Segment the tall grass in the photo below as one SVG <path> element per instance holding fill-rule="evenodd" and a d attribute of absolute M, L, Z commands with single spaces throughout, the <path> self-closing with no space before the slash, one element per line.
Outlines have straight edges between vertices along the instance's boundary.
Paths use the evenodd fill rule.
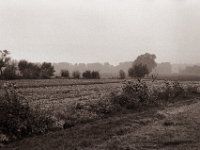
<path fill-rule="evenodd" d="M 0 143 L 4 143 L 9 142 L 20 139 L 24 137 L 36 134 L 40 134 L 45 133 L 52 124 L 53 123 L 50 116 L 46 113 L 39 110 L 35 110 L 31 109 L 26 99 L 25 99 L 17 93 L 16 86 L 13 84 L 3 84 L 0 88 L 0 123 L 0 139 L 1 139 Z"/>

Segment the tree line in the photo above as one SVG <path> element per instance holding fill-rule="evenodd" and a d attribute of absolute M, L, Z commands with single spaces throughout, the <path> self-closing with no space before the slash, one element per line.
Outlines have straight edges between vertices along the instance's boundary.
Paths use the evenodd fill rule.
<path fill-rule="evenodd" d="M 55 71 L 54 67 L 51 62 L 35 63 L 29 62 L 25 60 L 21 60 L 17 62 L 13 60 L 9 57 L 10 52 L 6 50 L 0 50 L 0 79 L 49 79 L 53 77 Z M 142 78 L 152 72 L 153 68 L 155 68 L 157 64 L 156 64 L 155 60 L 156 56 L 155 55 L 146 53 L 146 54 L 138 56 L 136 60 L 133 62 L 132 67 L 129 68 L 128 72 L 128 76 L 132 78 Z M 92 70 L 87 70 L 81 73 L 80 71 L 76 70 L 71 73 L 67 69 L 63 69 L 62 71 L 61 69 L 60 76 L 63 78 L 68 78 L 81 79 L 79 78 L 88 79 L 101 79 L 99 71 Z M 118 75 L 120 79 L 125 79 L 127 76 L 125 71 L 123 70 L 119 70 L 119 75 Z"/>
<path fill-rule="evenodd" d="M 153 54 L 146 53 L 146 54 L 138 56 L 136 60 L 132 63 L 132 68 L 131 66 L 128 70 L 128 76 L 132 78 L 144 78 L 145 76 L 150 74 L 157 65 L 156 61 L 155 63 L 156 56 Z M 87 70 L 82 73 L 82 78 L 85 79 L 100 79 L 100 75 L 98 71 L 93 71 Z M 75 71 L 71 74 L 73 75 L 71 77 L 70 74 L 69 70 L 61 70 L 61 77 L 66 78 L 80 78 L 80 73 L 79 71 Z M 119 69 L 119 73 L 118 77 L 121 79 L 125 79 L 127 76 L 125 71 L 121 69 L 120 71 Z"/>
<path fill-rule="evenodd" d="M 6 50 L 0 50 L 0 79 L 39 79 L 47 79 L 51 78 L 54 74 L 55 71 L 53 66 L 52 64 L 47 62 L 43 62 L 42 64 L 29 62 L 25 60 L 21 60 L 18 62 L 17 62 L 13 60 L 9 57 L 10 52 Z"/>
<path fill-rule="evenodd" d="M 61 77 L 71 79 L 69 78 L 80 79 L 81 77 L 81 73 L 77 70 L 72 72 L 71 76 L 70 73 L 68 70 L 61 70 L 61 74 L 60 72 Z M 97 71 L 93 71 L 87 70 L 82 73 L 82 78 L 85 79 L 100 79 L 100 73 Z"/>

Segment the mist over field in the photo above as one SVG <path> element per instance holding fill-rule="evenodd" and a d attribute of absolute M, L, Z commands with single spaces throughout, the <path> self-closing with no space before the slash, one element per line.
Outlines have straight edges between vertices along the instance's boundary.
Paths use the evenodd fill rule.
<path fill-rule="evenodd" d="M 200 149 L 200 60 L 200 0 L 56 0 L 0 0 L 0 149 L 5 150 L 149 150 L 185 150 L 195 150 Z"/>
<path fill-rule="evenodd" d="M 199 27 L 200 25 L 200 2 L 197 0 L 126 0 L 61 0 L 57 1 L 51 0 L 31 0 L 27 1 L 23 0 L 0 1 L 0 48 L 12 51 L 12 57 L 18 60 L 23 59 L 34 62 L 39 62 L 46 61 L 50 62 L 89 63 L 101 62 L 100 63 L 108 62 L 113 65 L 118 65 L 119 62 L 133 61 L 137 56 L 147 52 L 156 54 L 158 63 L 167 62 L 182 64 L 194 64 L 199 63 L 200 35 Z"/>

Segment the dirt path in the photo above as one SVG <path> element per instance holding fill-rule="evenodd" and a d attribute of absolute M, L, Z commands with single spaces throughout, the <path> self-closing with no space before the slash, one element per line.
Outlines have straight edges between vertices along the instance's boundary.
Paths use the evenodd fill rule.
<path fill-rule="evenodd" d="M 125 114 L 122 114 L 118 116 L 112 117 L 107 118 L 83 125 L 77 126 L 73 128 L 41 136 L 26 139 L 16 143 L 10 145 L 5 149 L 32 150 L 102 150 L 117 150 L 160 149 L 166 150 L 170 149 L 181 150 L 200 149 L 200 103 L 199 98 L 190 100 L 178 102 L 168 106 L 164 109 L 158 110 L 153 109 L 142 112 Z"/>

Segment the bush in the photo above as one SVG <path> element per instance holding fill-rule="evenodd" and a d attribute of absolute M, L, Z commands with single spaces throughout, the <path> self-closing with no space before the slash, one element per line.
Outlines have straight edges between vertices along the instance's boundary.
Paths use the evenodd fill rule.
<path fill-rule="evenodd" d="M 61 77 L 68 78 L 70 78 L 70 75 L 68 70 L 61 70 Z"/>
<path fill-rule="evenodd" d="M 55 69 L 54 71 L 54 66 L 50 63 L 45 62 L 43 63 L 42 64 L 40 68 L 41 70 L 40 74 L 40 78 L 45 79 L 49 79 L 54 75 Z"/>
<path fill-rule="evenodd" d="M 128 73 L 130 77 L 143 78 L 144 76 L 149 74 L 149 71 L 146 65 L 140 64 L 136 65 L 133 66 L 133 67 L 128 70 Z"/>
<path fill-rule="evenodd" d="M 88 71 L 83 72 L 82 77 L 85 79 L 91 79 L 92 78 L 91 71 L 87 70 Z"/>
<path fill-rule="evenodd" d="M 122 89 L 122 93 L 118 95 L 113 95 L 112 100 L 113 98 L 113 103 L 116 103 L 120 105 L 121 106 L 125 106 L 127 108 L 135 108 L 139 106 L 141 104 L 148 103 L 151 99 L 150 97 L 148 88 L 146 82 L 140 81 L 142 80 L 138 80 L 136 81 L 125 81 L 123 84 Z"/>
<path fill-rule="evenodd" d="M 54 66 L 50 63 L 44 62 L 40 65 L 38 64 L 29 62 L 25 60 L 20 60 L 18 64 L 18 66 L 20 73 L 22 77 L 22 78 L 27 79 L 39 79 L 39 78 L 43 79 L 47 79 L 51 78 L 54 74 L 55 70 L 54 71 Z"/>
<path fill-rule="evenodd" d="M 25 99 L 17 94 L 16 87 L 14 84 L 4 84 L 3 87 L 0 87 L 0 123 L 1 121 L 0 128 L 0 135 L 2 135 L 6 136 L 9 142 L 13 141 L 14 140 L 20 139 L 26 136 L 29 136 L 34 134 L 38 134 L 45 133 L 50 127 L 53 122 L 52 122 L 51 118 L 47 113 L 40 111 L 38 111 L 31 109 L 29 105 Z M 4 142 L 5 141 L 0 141 L 0 142 Z"/>
<path fill-rule="evenodd" d="M 163 91 L 159 93 L 158 97 L 161 99 L 163 99 L 167 100 L 175 98 L 179 96 L 186 96 L 186 92 L 182 86 L 181 86 L 179 82 L 175 81 L 176 82 L 165 81 L 164 84 L 165 86 Z"/>
<path fill-rule="evenodd" d="M 6 66 L 6 67 L 3 71 L 3 79 L 12 80 L 13 79 L 17 79 L 17 72 L 16 74 L 17 69 L 16 65 L 14 62 L 11 64 Z"/>
<path fill-rule="evenodd" d="M 125 79 L 126 77 L 126 73 L 122 70 L 120 70 L 119 73 L 119 78 L 121 79 Z"/>
<path fill-rule="evenodd" d="M 100 75 L 98 71 L 92 71 L 92 72 L 89 70 L 88 70 L 84 72 L 83 73 L 82 75 L 84 79 L 100 79 Z"/>
<path fill-rule="evenodd" d="M 98 71 L 92 71 L 91 74 L 92 79 L 100 79 L 100 75 Z"/>
<path fill-rule="evenodd" d="M 18 66 L 20 73 L 22 77 L 22 78 L 27 79 L 36 79 L 40 78 L 41 69 L 38 65 L 34 63 L 28 62 L 25 60 L 20 60 L 18 64 Z"/>
<path fill-rule="evenodd" d="M 162 100 L 166 101 L 167 100 L 173 100 L 178 97 L 184 97 L 188 96 L 188 91 L 184 90 L 184 89 L 179 82 L 170 82 L 166 81 L 163 85 L 164 86 L 160 85 L 155 87 L 151 85 L 152 86 L 148 86 L 146 82 L 139 80 L 135 81 L 125 81 L 123 84 L 122 88 L 122 92 L 119 94 L 113 94 L 112 99 L 112 100 L 114 104 L 118 104 L 121 106 L 128 108 L 137 108 L 143 106 L 157 105 L 163 102 L 162 101 Z"/>
<path fill-rule="evenodd" d="M 74 71 L 72 74 L 73 78 L 76 79 L 80 79 L 80 72 L 78 71 Z"/>

